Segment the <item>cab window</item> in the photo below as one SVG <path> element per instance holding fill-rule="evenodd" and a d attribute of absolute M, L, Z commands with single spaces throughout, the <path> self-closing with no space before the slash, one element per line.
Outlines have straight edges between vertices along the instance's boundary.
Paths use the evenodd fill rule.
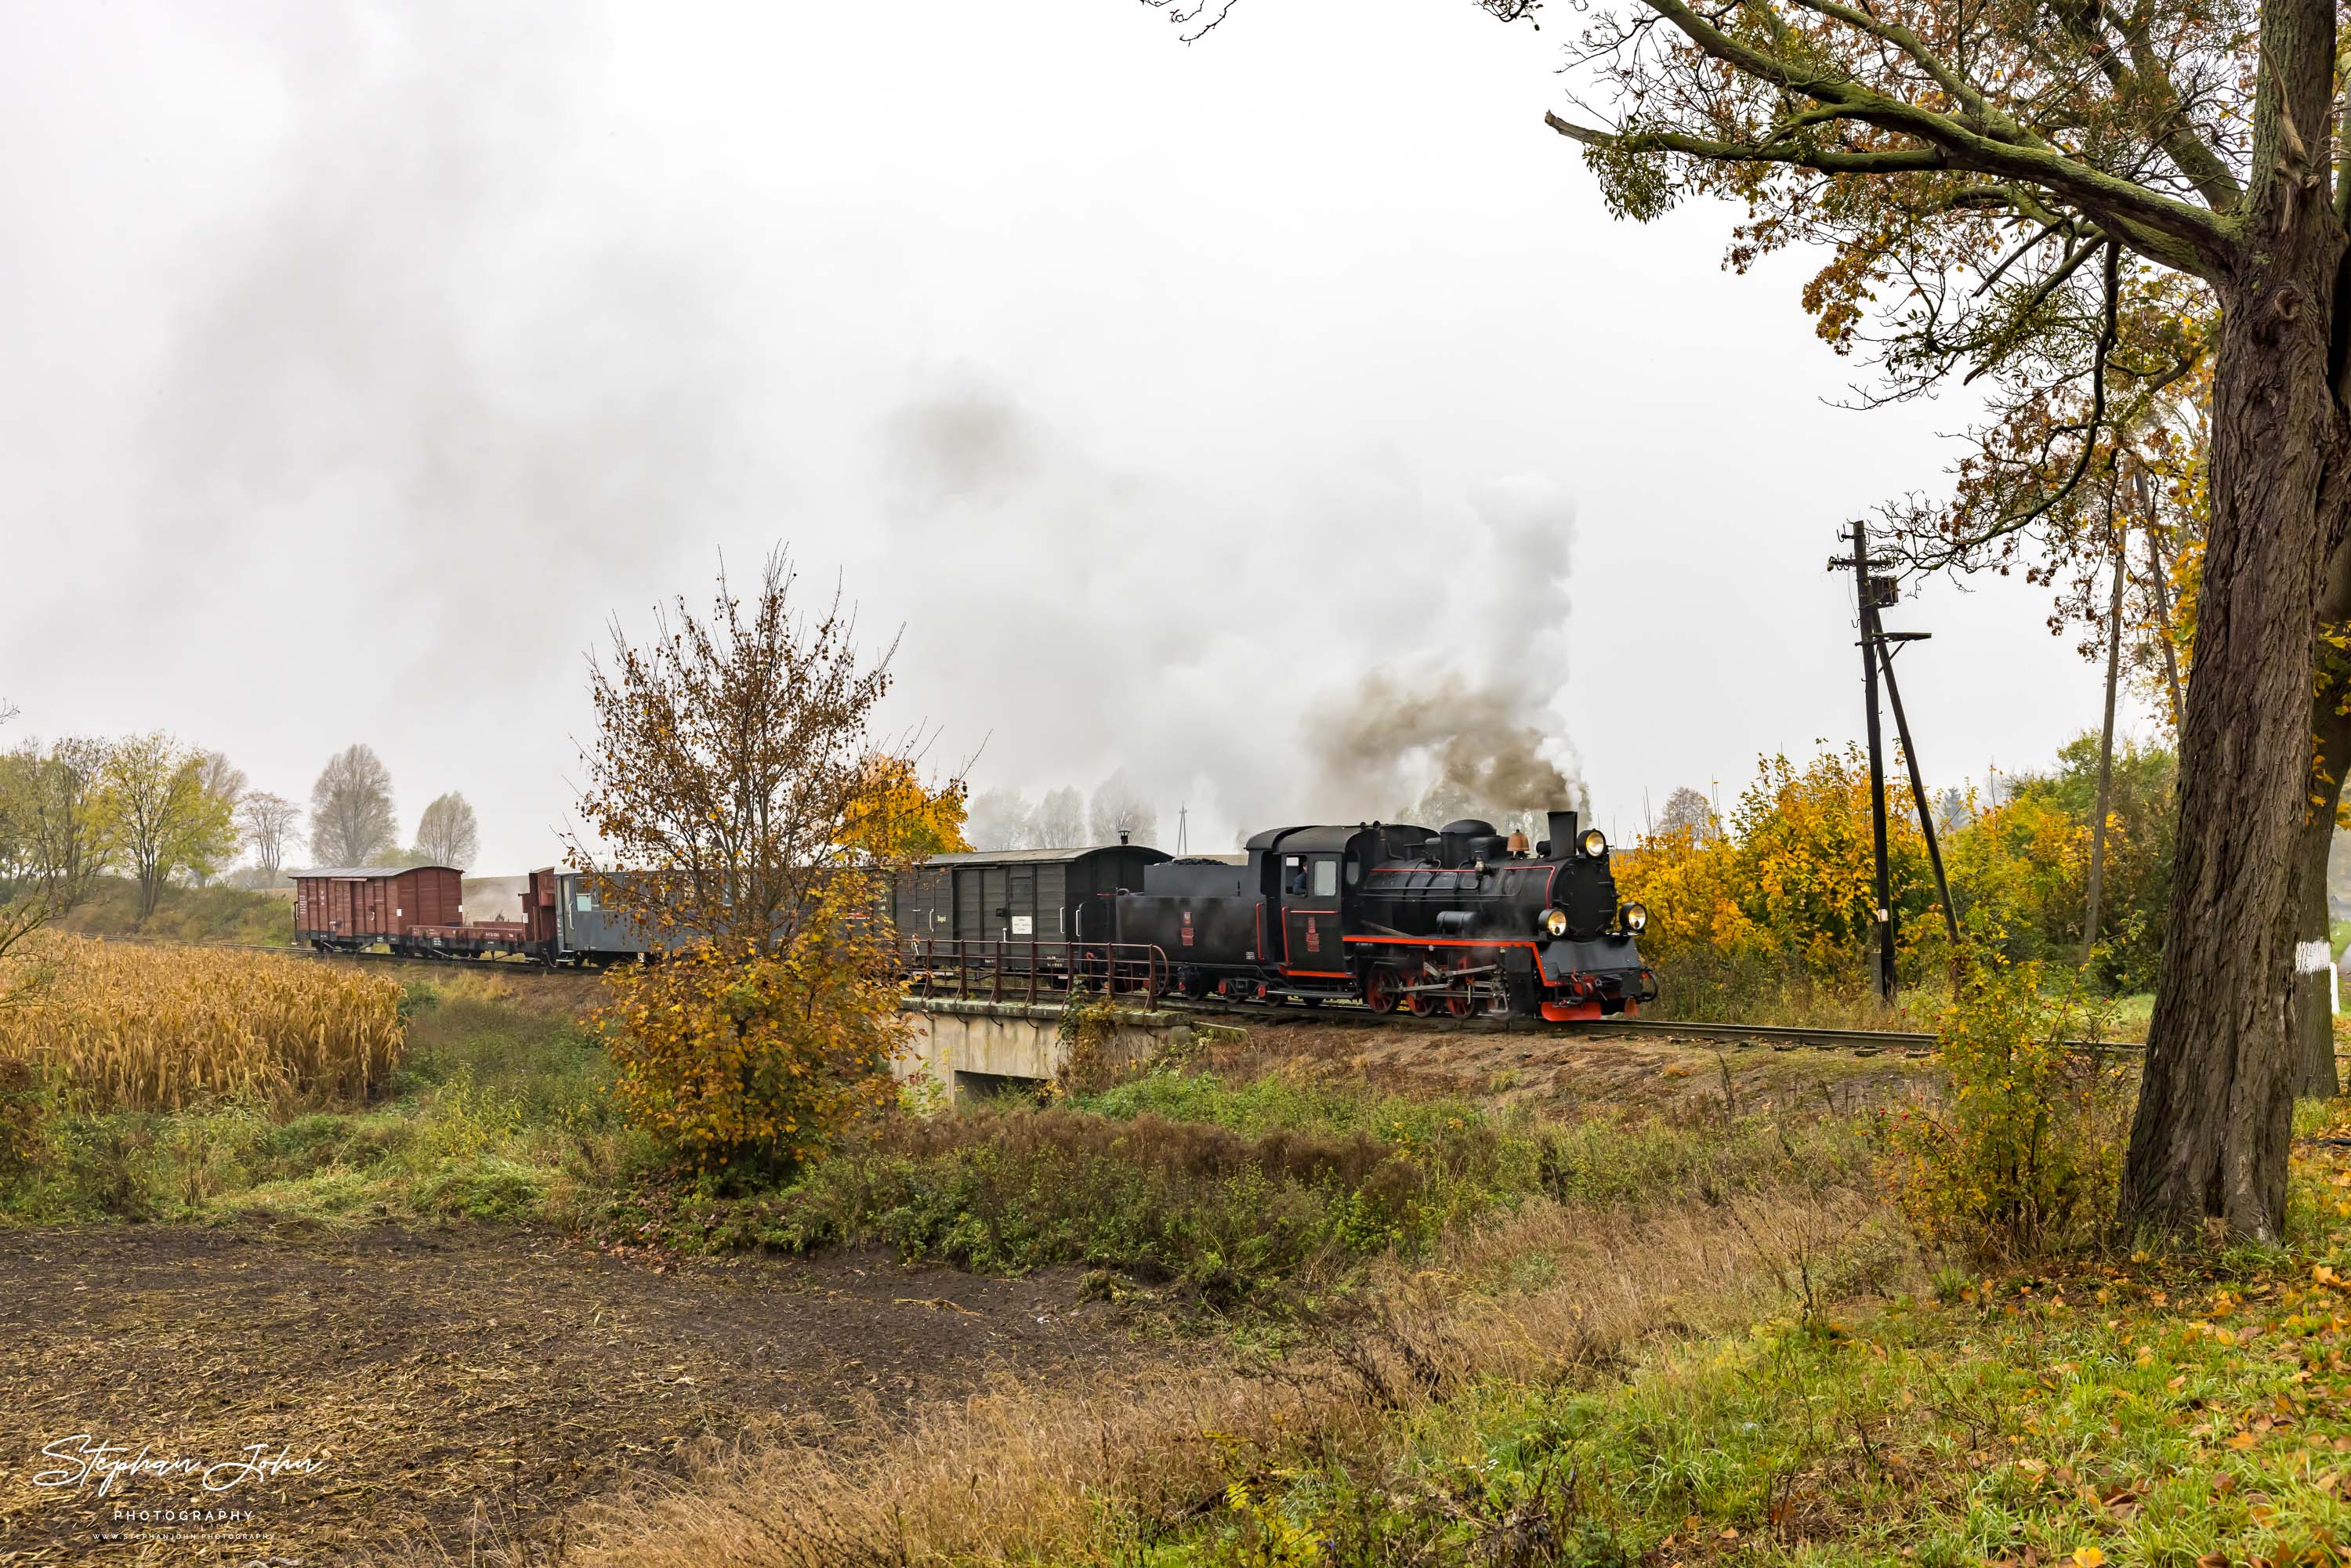
<path fill-rule="evenodd" d="M 1285 896 L 1304 896 L 1308 887 L 1308 873 L 1303 856 L 1285 856 L 1283 862 L 1283 892 Z"/>
<path fill-rule="evenodd" d="M 1314 858 L 1312 864 L 1312 896 L 1323 898 L 1334 898 L 1338 896 L 1339 878 L 1339 867 L 1337 858 L 1329 856 L 1319 856 Z"/>

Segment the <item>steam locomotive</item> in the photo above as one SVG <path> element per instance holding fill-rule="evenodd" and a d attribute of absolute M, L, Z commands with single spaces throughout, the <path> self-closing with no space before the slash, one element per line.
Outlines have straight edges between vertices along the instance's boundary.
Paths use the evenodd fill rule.
<path fill-rule="evenodd" d="M 1635 941 L 1648 918 L 1639 904 L 1618 904 L 1605 837 L 1596 827 L 1579 831 L 1576 812 L 1549 813 L 1549 837 L 1532 845 L 1476 819 L 1453 821 L 1438 831 L 1405 825 L 1304 826 L 1270 830 L 1249 839 L 1242 862 L 1175 859 L 1145 867 L 1143 891 L 1115 899 L 1118 941 L 1155 945 L 1168 956 L 1178 988 L 1195 998 L 1216 993 L 1258 999 L 1358 998 L 1374 1012 L 1536 1017 L 1557 1021 L 1631 1013 L 1657 992 Z"/>

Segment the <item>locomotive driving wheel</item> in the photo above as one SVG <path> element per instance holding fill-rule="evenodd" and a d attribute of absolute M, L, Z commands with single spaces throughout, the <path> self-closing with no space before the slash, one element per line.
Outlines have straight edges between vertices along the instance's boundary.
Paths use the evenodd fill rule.
<path fill-rule="evenodd" d="M 1395 1013 L 1403 1000 L 1401 977 L 1387 964 L 1377 964 L 1373 967 L 1364 981 L 1364 999 L 1366 1007 L 1374 1013 L 1386 1015 Z"/>
<path fill-rule="evenodd" d="M 1438 992 L 1427 988 L 1442 983 L 1444 971 L 1432 963 L 1425 964 L 1414 978 L 1414 988 L 1408 996 L 1409 1009 L 1413 1016 L 1424 1018 L 1434 1015 L 1443 1005 Z"/>
<path fill-rule="evenodd" d="M 1473 967 L 1472 960 L 1465 956 L 1456 961 L 1445 999 L 1446 1008 L 1451 1016 L 1457 1019 L 1466 1019 L 1471 1016 L 1477 1006 L 1472 988 L 1474 983 L 1464 973 Z"/>

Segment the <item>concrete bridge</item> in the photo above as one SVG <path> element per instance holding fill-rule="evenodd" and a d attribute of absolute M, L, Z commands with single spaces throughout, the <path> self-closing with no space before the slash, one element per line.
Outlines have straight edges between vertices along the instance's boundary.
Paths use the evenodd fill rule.
<path fill-rule="evenodd" d="M 892 1063 L 893 1074 L 903 1082 L 933 1080 L 952 1103 L 972 1096 L 1037 1090 L 1055 1080 L 1069 1066 L 1074 1043 L 1064 1027 L 1066 1007 L 1059 1002 L 1023 1003 L 931 997 L 907 997 L 901 1005 L 910 1022 L 909 1044 Z M 1099 1037 L 1088 1043 L 1089 1051 L 1105 1065 L 1133 1065 L 1171 1046 L 1178 1048 L 1200 1038 L 1237 1038 L 1241 1031 L 1173 1011 L 1121 1009 L 1106 1014 Z"/>

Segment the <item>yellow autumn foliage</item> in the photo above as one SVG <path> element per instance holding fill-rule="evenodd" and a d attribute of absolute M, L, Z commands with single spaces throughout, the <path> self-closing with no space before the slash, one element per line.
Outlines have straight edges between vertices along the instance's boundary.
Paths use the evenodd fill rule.
<path fill-rule="evenodd" d="M 846 1123 L 894 1094 L 887 1061 L 904 1036 L 894 974 L 857 901 L 858 882 L 841 877 L 825 885 L 790 945 L 778 954 L 731 952 L 708 941 L 671 951 L 660 964 L 614 969 L 605 978 L 605 998 L 591 1015 L 620 1071 L 612 1092 L 625 1113 L 696 1171 L 758 1169 L 783 1175 L 818 1156 Z"/>
<path fill-rule="evenodd" d="M 962 833 L 967 812 L 966 787 L 960 779 L 951 779 L 935 789 L 926 787 L 911 760 L 886 755 L 867 762 L 864 784 L 847 805 L 845 843 L 888 865 L 936 853 L 968 852 L 972 848 Z"/>
<path fill-rule="evenodd" d="M 110 943 L 58 934 L 42 934 L 10 955 L 0 1011 L 0 1061 L 21 1061 L 58 1084 L 67 1096 L 87 1109 L 169 1110 L 216 1098 L 249 1098 L 279 1106 L 361 1096 L 381 1087 L 403 1053 L 406 1034 L 398 1011 L 402 988 L 391 978 L 315 959 L 236 950 Z"/>
<path fill-rule="evenodd" d="M 1662 971 L 1699 954 L 1731 963 L 1771 965 L 1816 979 L 1844 978 L 1856 972 L 1874 928 L 1873 848 L 1867 764 L 1857 746 L 1823 753 L 1799 768 L 1783 754 L 1765 758 L 1727 823 L 1718 821 L 1650 836 L 1613 857 L 1620 896 L 1644 904 L 1651 915 L 1643 948 Z M 1899 810 L 1889 819 L 1889 862 L 1899 945 L 1906 959 L 1938 938 L 1931 875 L 1916 821 Z"/>

